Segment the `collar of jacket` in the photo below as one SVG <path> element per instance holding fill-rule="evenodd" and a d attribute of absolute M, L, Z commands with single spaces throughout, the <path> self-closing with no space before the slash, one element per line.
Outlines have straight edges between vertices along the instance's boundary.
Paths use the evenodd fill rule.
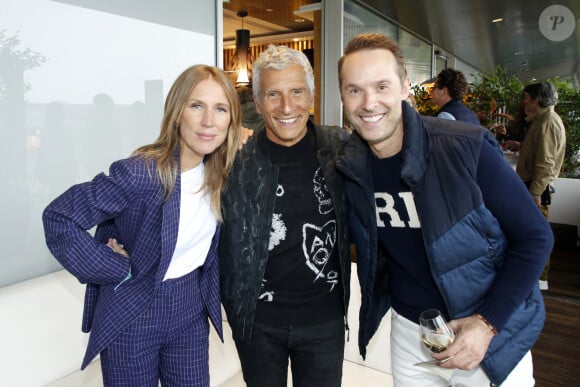
<path fill-rule="evenodd" d="M 526 117 L 526 119 L 528 122 L 532 122 L 538 118 L 550 112 L 554 112 L 554 107 L 553 105 L 542 108 L 541 106 L 532 116 Z"/>
<path fill-rule="evenodd" d="M 402 102 L 403 130 L 403 146 L 402 153 L 403 161 L 401 173 L 401 178 L 412 188 L 416 188 L 423 180 L 428 160 L 432 150 L 431 140 L 428 135 L 424 119 L 427 117 L 422 117 L 411 107 L 406 102 Z"/>

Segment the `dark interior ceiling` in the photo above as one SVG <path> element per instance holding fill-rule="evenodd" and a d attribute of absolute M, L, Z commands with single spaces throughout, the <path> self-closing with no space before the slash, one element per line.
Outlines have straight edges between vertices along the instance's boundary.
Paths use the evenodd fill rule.
<path fill-rule="evenodd" d="M 487 74 L 494 72 L 497 65 L 503 66 L 509 74 L 517 75 L 525 81 L 535 78 L 541 80 L 557 76 L 563 79 L 573 79 L 577 87 L 580 70 L 580 0 L 557 0 L 557 4 L 570 9 L 572 17 L 566 17 L 565 24 L 560 23 L 556 25 L 557 30 L 564 25 L 575 30 L 567 39 L 557 41 L 546 38 L 539 29 L 539 20 L 543 10 L 555 3 L 545 0 L 369 0 L 363 1 L 384 16 Z M 312 22 L 293 13 L 301 7 L 318 1 L 298 0 L 287 1 L 275 0 L 231 0 L 224 3 L 224 40 L 233 39 L 233 33 L 240 25 L 235 13 L 241 9 L 247 10 L 246 26 L 254 36 L 312 30 Z M 268 28 L 260 30 L 259 25 L 263 22 Z M 503 18 L 501 22 L 492 23 L 492 19 Z"/>

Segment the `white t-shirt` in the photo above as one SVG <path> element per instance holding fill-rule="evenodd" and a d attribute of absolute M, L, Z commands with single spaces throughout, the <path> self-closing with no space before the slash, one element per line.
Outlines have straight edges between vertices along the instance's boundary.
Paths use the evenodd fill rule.
<path fill-rule="evenodd" d="M 198 166 L 181 174 L 181 191 L 180 214 L 178 234 L 175 250 L 168 269 L 163 280 L 181 277 L 193 271 L 204 264 L 216 229 L 217 221 L 211 209 L 209 195 L 198 191 L 204 180 L 204 164 L 200 162 Z"/>

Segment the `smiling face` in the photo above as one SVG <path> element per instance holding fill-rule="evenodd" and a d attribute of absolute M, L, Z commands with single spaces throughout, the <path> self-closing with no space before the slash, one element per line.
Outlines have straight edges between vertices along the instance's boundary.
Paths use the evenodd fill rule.
<path fill-rule="evenodd" d="M 223 88 L 211 77 L 200 82 L 193 90 L 182 112 L 179 122 L 179 128 L 181 140 L 181 167 L 183 171 L 193 168 L 199 164 L 205 156 L 213 152 L 225 141 L 230 123 L 231 116 L 229 103 Z"/>
<path fill-rule="evenodd" d="M 340 75 L 341 79 L 341 97 L 347 118 L 364 140 L 368 142 L 373 152 L 380 158 L 389 157 L 399 152 L 402 146 L 403 133 L 402 110 L 402 101 L 406 99 L 409 94 L 409 80 L 402 81 L 397 70 L 397 63 L 394 56 L 388 49 L 364 49 L 345 56 Z"/>
<path fill-rule="evenodd" d="M 266 125 L 266 136 L 273 142 L 285 146 L 292 146 L 302 139 L 307 132 L 307 122 L 309 118 L 309 112 L 313 102 L 313 98 L 307 86 L 305 73 L 302 67 L 295 62 L 280 70 L 269 68 L 262 70 L 259 87 L 260 93 L 256 101 L 256 110 L 263 115 Z"/>

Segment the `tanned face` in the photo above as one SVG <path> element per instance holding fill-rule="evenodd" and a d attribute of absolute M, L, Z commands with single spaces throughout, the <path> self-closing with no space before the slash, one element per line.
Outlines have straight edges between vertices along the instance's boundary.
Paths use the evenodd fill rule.
<path fill-rule="evenodd" d="M 313 97 L 308 89 L 304 70 L 300 65 L 293 63 L 281 70 L 269 68 L 262 71 L 260 78 L 260 95 L 256 103 L 257 111 L 263 115 L 266 125 L 266 135 L 272 142 L 285 146 L 292 146 L 302 139 L 307 134 L 307 122 L 309 118 L 310 108 L 313 102 Z"/>
<path fill-rule="evenodd" d="M 409 91 L 408 80 L 401 80 L 394 55 L 390 51 L 383 49 L 374 49 L 357 51 L 347 55 L 344 59 L 341 74 L 341 97 L 346 115 L 351 124 L 364 140 L 368 142 L 373 152 L 380 158 L 389 157 L 399 152 L 402 146 L 403 133 L 402 110 L 402 101 L 408 97 Z"/>

